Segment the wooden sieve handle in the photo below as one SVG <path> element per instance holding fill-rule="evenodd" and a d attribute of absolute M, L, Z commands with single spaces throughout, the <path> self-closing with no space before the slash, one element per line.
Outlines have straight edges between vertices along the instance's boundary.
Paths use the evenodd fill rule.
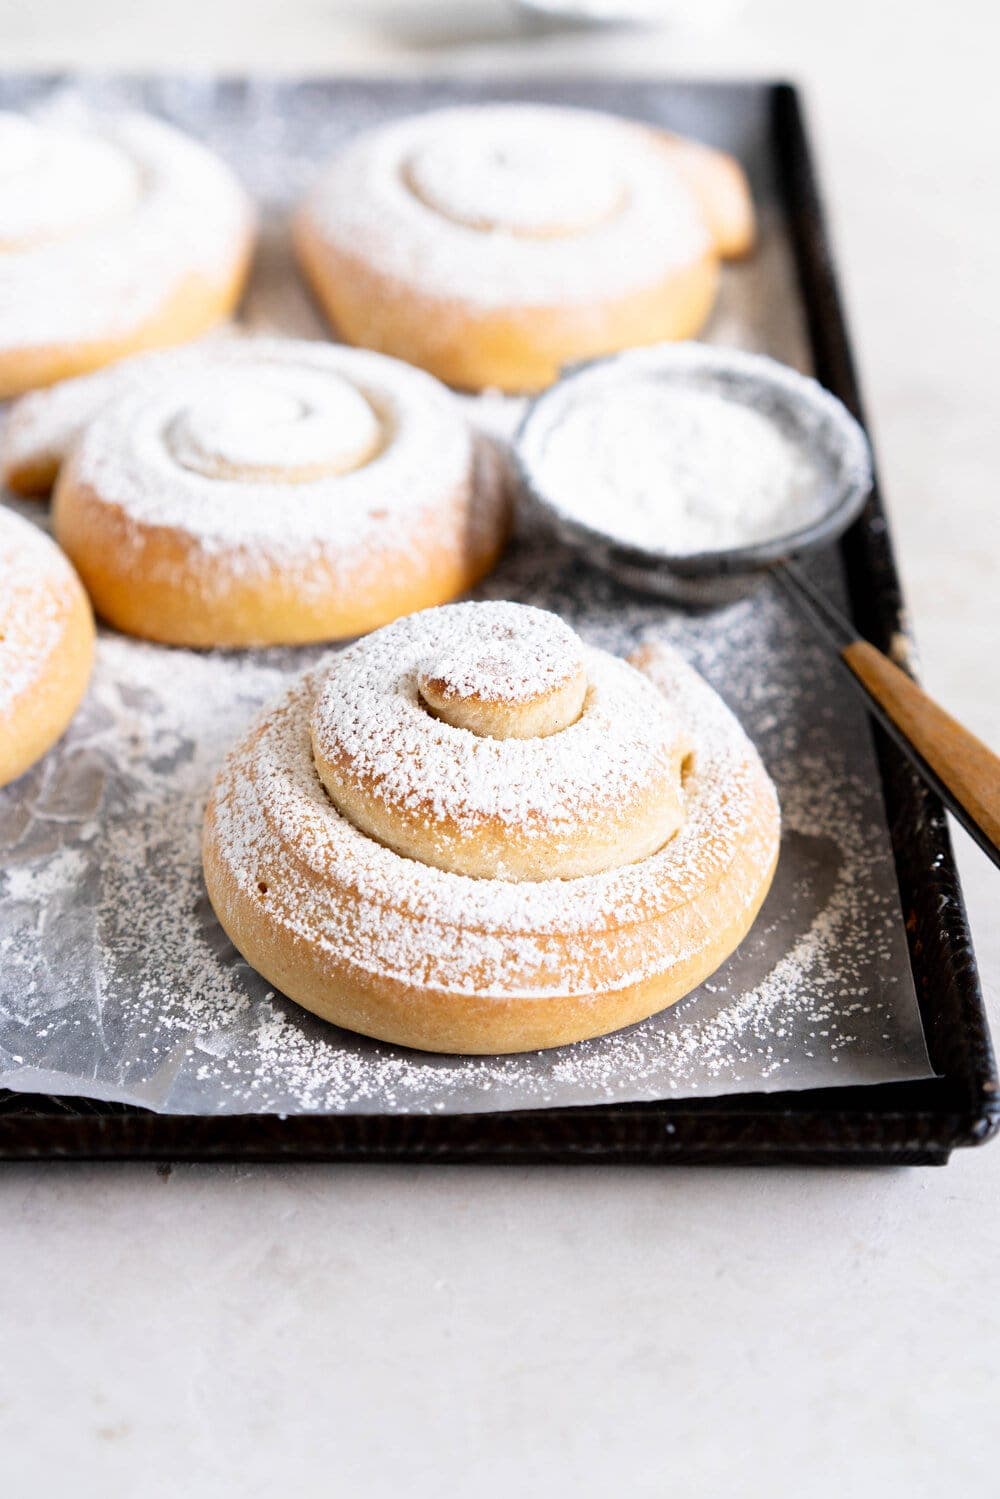
<path fill-rule="evenodd" d="M 869 642 L 862 639 L 795 563 L 788 561 L 774 568 L 774 577 L 833 645 L 865 697 L 870 711 L 905 752 L 920 774 L 991 860 L 1000 868 L 1000 757 L 945 711 L 905 672 Z"/>
<path fill-rule="evenodd" d="M 1000 865 L 1000 758 L 933 700 L 912 678 L 866 640 L 858 639 L 844 647 L 839 654 L 873 702 L 877 704 L 949 794 L 944 799 L 996 864 Z"/>

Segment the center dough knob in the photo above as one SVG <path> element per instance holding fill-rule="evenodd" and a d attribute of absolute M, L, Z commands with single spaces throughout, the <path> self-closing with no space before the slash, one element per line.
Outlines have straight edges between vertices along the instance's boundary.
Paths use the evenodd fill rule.
<path fill-rule="evenodd" d="M 418 673 L 418 690 L 424 704 L 435 717 L 453 726 L 493 739 L 534 739 L 555 734 L 575 723 L 582 712 L 587 689 L 587 678 L 581 642 L 570 628 L 553 616 L 511 606 L 509 615 L 503 609 L 477 617 L 483 628 L 471 630 L 469 638 L 448 650 Z"/>
<path fill-rule="evenodd" d="M 309 482 L 352 472 L 372 460 L 383 441 L 380 420 L 365 395 L 347 380 L 326 371 L 261 362 L 260 367 L 229 371 L 220 383 L 217 377 L 192 390 L 168 427 L 168 446 L 175 460 L 184 468 L 209 478 L 242 482 Z"/>
<path fill-rule="evenodd" d="M 500 109 L 479 111 L 456 129 L 453 116 L 444 124 L 432 125 L 425 139 L 404 165 L 403 177 L 411 192 L 431 211 L 468 229 L 542 240 L 584 234 L 610 219 L 625 201 L 625 188 L 605 131 L 579 115 L 561 116 L 546 111 Z"/>
<path fill-rule="evenodd" d="M 662 694 L 631 665 L 583 644 L 558 617 L 514 603 L 457 604 L 412 615 L 367 636 L 332 661 L 312 707 L 310 731 L 315 770 L 337 812 L 360 832 L 409 859 L 468 877 L 517 881 L 570 879 L 625 865 L 649 856 L 674 835 L 685 817 L 681 768 L 686 736 Z"/>

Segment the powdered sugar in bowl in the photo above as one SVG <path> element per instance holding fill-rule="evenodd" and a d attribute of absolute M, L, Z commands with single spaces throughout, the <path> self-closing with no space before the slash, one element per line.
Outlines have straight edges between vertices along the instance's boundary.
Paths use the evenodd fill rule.
<path fill-rule="evenodd" d="M 575 366 L 529 406 L 514 444 L 524 493 L 555 529 L 593 562 L 626 582 L 680 602 L 701 605 L 724 603 L 746 591 L 767 566 L 834 540 L 858 514 L 872 486 L 871 453 L 863 430 L 842 404 L 816 382 L 767 357 L 692 343 L 658 345 Z"/>

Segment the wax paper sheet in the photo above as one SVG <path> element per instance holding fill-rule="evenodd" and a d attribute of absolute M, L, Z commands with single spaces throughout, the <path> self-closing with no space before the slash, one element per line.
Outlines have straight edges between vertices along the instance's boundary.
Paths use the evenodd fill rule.
<path fill-rule="evenodd" d="M 198 832 L 208 785 L 221 756 L 259 710 L 324 653 L 313 649 L 225 653 L 170 650 L 103 632 L 91 692 L 65 740 L 18 783 L 0 792 L 0 1085 L 126 1101 L 171 1113 L 458 1112 L 883 1082 L 930 1075 L 911 979 L 883 807 L 867 720 L 835 662 L 770 586 L 721 612 L 691 617 L 630 593 L 525 524 L 505 560 L 478 593 L 554 608 L 594 643 L 622 654 L 649 637 L 675 644 L 725 698 L 753 737 L 779 787 L 785 828 L 776 882 L 754 930 L 720 971 L 674 1009 L 613 1036 L 545 1053 L 466 1059 L 422 1055 L 368 1041 L 319 1022 L 273 991 L 236 955 L 214 918 L 201 881 Z M 202 138 L 231 160 L 265 209 L 262 246 L 241 320 L 252 327 L 314 337 L 324 331 L 290 261 L 286 210 L 339 139 L 384 117 L 460 97 L 531 96 L 613 108 L 682 129 L 738 151 L 751 172 L 763 230 L 757 255 L 726 271 L 722 297 L 707 336 L 807 366 L 799 300 L 773 195 L 762 96 L 737 87 L 337 82 L 288 83 L 21 80 L 0 84 L 0 104 L 14 108 L 49 100 L 72 110 L 81 97 L 152 108 Z M 475 420 L 509 432 L 518 404 L 487 396 L 465 402 Z M 813 562 L 816 578 L 835 598 L 840 592 L 839 563 L 832 553 Z M 21 503 L 17 508 L 45 523 L 43 508 Z"/>

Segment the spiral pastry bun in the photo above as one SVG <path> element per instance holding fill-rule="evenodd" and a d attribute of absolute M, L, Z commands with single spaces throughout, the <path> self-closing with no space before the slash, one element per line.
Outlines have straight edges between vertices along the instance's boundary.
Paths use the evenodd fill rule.
<path fill-rule="evenodd" d="M 99 615 L 128 633 L 178 645 L 227 646 L 309 642 L 349 637 L 463 592 L 492 566 L 505 541 L 509 516 L 507 472 L 495 446 L 472 432 L 452 395 L 424 373 L 376 354 L 313 342 L 246 338 L 154 355 L 25 398 L 12 412 L 6 468 L 20 488 L 37 487 L 57 469 L 53 519 L 58 540 L 75 563 Z"/>
<path fill-rule="evenodd" d="M 17 778 L 45 753 L 66 729 L 86 689 L 92 664 L 94 633 L 93 620 L 87 596 L 66 557 L 42 531 L 10 510 L 0 507 L 0 788 Z"/>
<path fill-rule="evenodd" d="M 749 740 L 716 695 L 668 649 L 650 646 L 630 664 L 584 644 L 556 617 L 518 604 L 488 603 L 447 606 L 404 618 L 359 642 L 300 680 L 231 753 L 215 781 L 206 812 L 202 853 L 208 892 L 221 924 L 246 960 L 282 992 L 329 1021 L 383 1040 L 436 1052 L 499 1053 L 556 1046 L 611 1031 L 659 1011 L 693 989 L 730 954 L 751 926 L 771 882 L 778 852 L 779 816 L 775 792 Z"/>
<path fill-rule="evenodd" d="M 0 112 L 0 398 L 101 366 L 138 350 L 182 342 L 196 336 L 232 309 L 242 290 L 253 242 L 253 215 L 246 196 L 227 167 L 197 143 L 163 123 L 142 115 L 87 116 L 76 128 Z"/>
<path fill-rule="evenodd" d="M 397 355 L 458 387 L 529 391 L 548 385 L 566 363 L 660 340 L 692 336 L 703 325 L 715 298 L 719 257 L 745 252 L 753 240 L 753 213 L 744 176 L 736 162 L 716 151 L 643 125 L 601 113 L 541 105 L 495 104 L 444 109 L 390 123 L 357 137 L 329 166 L 297 214 L 296 241 L 301 264 L 331 322 L 349 341 Z"/>

